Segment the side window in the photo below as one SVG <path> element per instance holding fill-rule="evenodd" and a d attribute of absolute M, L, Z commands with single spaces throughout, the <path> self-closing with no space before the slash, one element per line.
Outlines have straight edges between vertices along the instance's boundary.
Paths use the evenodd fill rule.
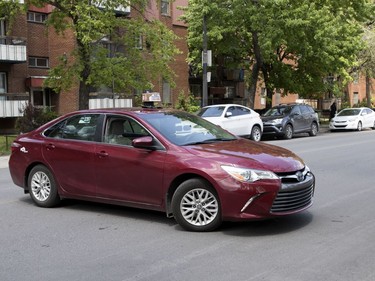
<path fill-rule="evenodd" d="M 247 109 L 243 107 L 235 107 L 235 113 L 234 115 L 236 116 L 250 114 L 250 111 Z"/>
<path fill-rule="evenodd" d="M 227 109 L 227 114 L 229 112 L 233 114 L 230 116 L 236 116 L 235 109 L 235 108 L 236 107 L 232 106 Z"/>
<path fill-rule="evenodd" d="M 300 108 L 302 114 L 309 114 L 310 112 L 310 111 L 308 107 L 304 105 L 303 104 Z"/>
<path fill-rule="evenodd" d="M 95 135 L 97 124 L 98 119 L 100 115 L 98 114 L 85 114 L 83 115 L 77 115 L 63 121 L 46 130 L 44 133 L 45 137 L 56 138 L 69 139 L 89 141 L 95 141 Z"/>
<path fill-rule="evenodd" d="M 293 114 L 301 114 L 301 111 L 299 106 L 294 106 L 291 112 Z"/>
<path fill-rule="evenodd" d="M 104 142 L 113 144 L 126 145 L 131 145 L 133 139 L 135 138 L 149 135 L 149 134 L 144 127 L 134 120 L 130 118 L 115 116 L 117 117 L 112 117 L 108 118 L 106 124 L 106 128 L 104 138 Z"/>

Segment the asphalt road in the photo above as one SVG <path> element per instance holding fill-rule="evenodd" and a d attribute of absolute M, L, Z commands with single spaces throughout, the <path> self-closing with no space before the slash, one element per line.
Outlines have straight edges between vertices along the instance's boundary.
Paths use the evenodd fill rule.
<path fill-rule="evenodd" d="M 346 132 L 321 134 L 316 137 L 300 137 L 285 141 L 269 141 L 267 142 L 289 148 L 302 157 L 316 175 L 317 182 L 314 206 L 304 213 L 280 219 L 258 222 L 226 223 L 217 231 L 209 233 L 192 233 L 183 231 L 172 219 L 168 219 L 161 213 L 75 201 L 65 201 L 61 207 L 49 209 L 35 207 L 28 195 L 24 195 L 21 189 L 13 185 L 7 168 L 0 168 L 0 251 L 1 255 L 0 270 L 0 281 L 17 280 L 91 280 L 180 280 L 270 280 L 291 281 L 310 280 L 371 281 L 375 280 L 374 262 L 375 258 L 375 187 L 374 183 L 375 131 L 367 130 L 362 132 Z"/>

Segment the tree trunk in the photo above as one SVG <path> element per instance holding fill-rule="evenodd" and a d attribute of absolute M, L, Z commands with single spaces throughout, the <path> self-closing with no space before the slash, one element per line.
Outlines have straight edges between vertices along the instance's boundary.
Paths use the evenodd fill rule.
<path fill-rule="evenodd" d="M 91 72 L 90 59 L 90 47 L 86 45 L 79 41 L 78 40 L 78 45 L 80 57 L 82 64 L 82 68 L 80 77 L 81 77 L 79 88 L 79 110 L 89 109 L 89 96 L 90 88 L 87 82 Z"/>
<path fill-rule="evenodd" d="M 372 108 L 371 99 L 371 79 L 369 75 L 367 73 L 366 76 L 366 95 L 367 103 L 367 107 Z"/>
<path fill-rule="evenodd" d="M 259 73 L 259 68 L 257 63 L 254 63 L 253 68 L 252 66 L 250 81 L 248 90 L 249 94 L 248 98 L 248 102 L 247 106 L 253 109 L 254 109 L 255 103 L 255 99 L 257 84 Z"/>

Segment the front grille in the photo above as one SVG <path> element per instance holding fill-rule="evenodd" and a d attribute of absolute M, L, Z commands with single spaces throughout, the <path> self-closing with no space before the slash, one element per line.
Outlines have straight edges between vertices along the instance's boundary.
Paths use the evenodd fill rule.
<path fill-rule="evenodd" d="M 276 213 L 295 212 L 304 209 L 308 207 L 312 204 L 312 200 L 314 193 L 315 180 L 313 174 L 307 169 L 305 169 L 291 174 L 285 174 L 279 175 L 282 181 L 282 186 L 276 197 L 274 201 L 271 209 L 271 213 Z"/>

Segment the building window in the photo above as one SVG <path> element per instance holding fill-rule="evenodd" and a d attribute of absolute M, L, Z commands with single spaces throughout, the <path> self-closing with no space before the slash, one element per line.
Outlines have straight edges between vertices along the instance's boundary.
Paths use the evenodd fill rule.
<path fill-rule="evenodd" d="M 47 19 L 47 14 L 40 13 L 34 12 L 28 12 L 27 15 L 27 19 L 29 22 L 44 23 Z"/>
<path fill-rule="evenodd" d="M 359 80 L 359 76 L 358 72 L 355 72 L 353 75 L 353 82 L 354 84 L 358 84 Z"/>
<path fill-rule="evenodd" d="M 161 14 L 167 16 L 171 15 L 170 14 L 170 0 L 161 0 Z"/>
<path fill-rule="evenodd" d="M 171 90 L 170 83 L 167 81 L 163 79 L 163 103 L 168 104 L 172 103 L 171 102 Z"/>
<path fill-rule="evenodd" d="M 49 60 L 48 58 L 36 57 L 29 57 L 29 67 L 45 68 L 49 68 Z"/>
<path fill-rule="evenodd" d="M 359 102 L 359 96 L 358 92 L 353 92 L 353 96 L 352 105 L 357 105 Z"/>
<path fill-rule="evenodd" d="M 0 72 L 0 94 L 8 92 L 7 91 L 7 80 L 6 73 L 4 72 Z"/>

